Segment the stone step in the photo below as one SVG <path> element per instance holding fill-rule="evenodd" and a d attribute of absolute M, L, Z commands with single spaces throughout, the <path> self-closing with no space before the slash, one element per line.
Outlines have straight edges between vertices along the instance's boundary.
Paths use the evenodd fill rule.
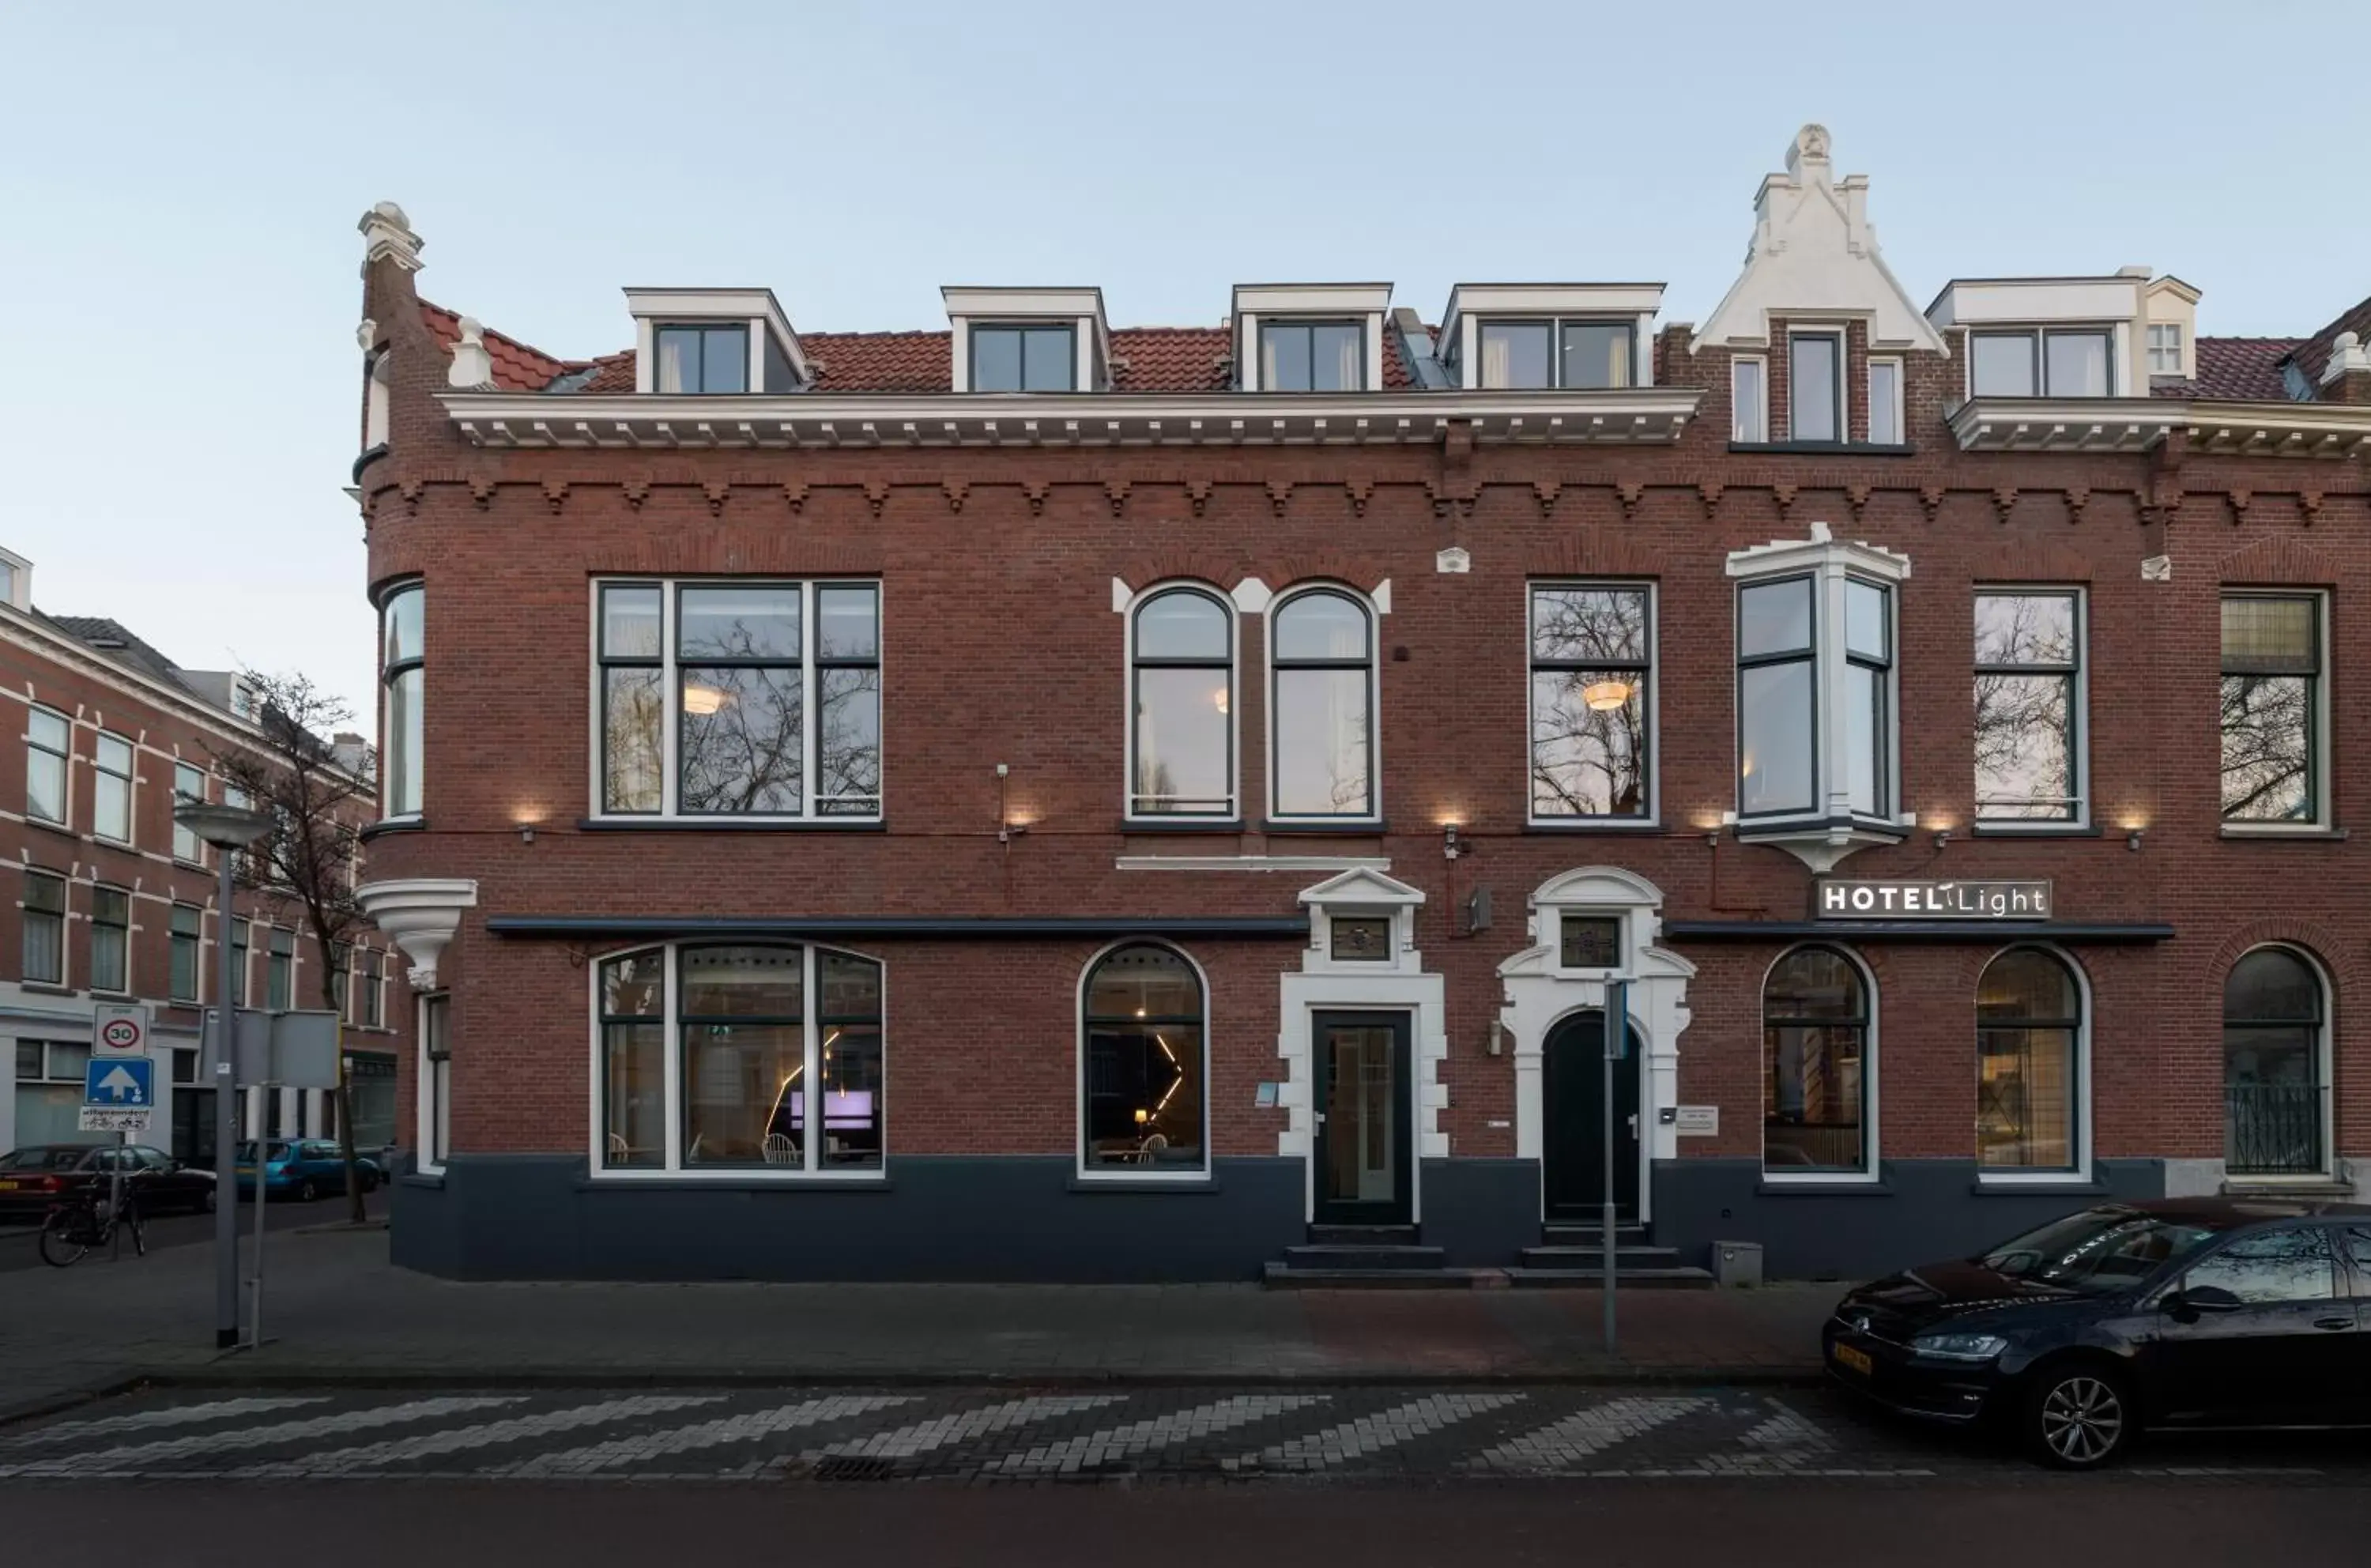
<path fill-rule="evenodd" d="M 1555 1270 L 1601 1270 L 1603 1257 L 1602 1245 L 1546 1245 L 1521 1249 L 1521 1257 L 1522 1267 Z M 1678 1249 L 1643 1244 L 1632 1244 L 1617 1240 L 1614 1258 L 1617 1272 L 1641 1268 L 1674 1268 L 1682 1264 Z"/>
<path fill-rule="evenodd" d="M 1350 1244 L 1320 1244 L 1287 1247 L 1283 1262 L 1295 1269 L 1336 1269 L 1420 1271 L 1440 1269 L 1445 1265 L 1445 1251 L 1438 1247 L 1371 1243 Z"/>
<path fill-rule="evenodd" d="M 1489 1269 L 1315 1267 L 1299 1267 L 1287 1262 L 1270 1262 L 1266 1265 L 1263 1283 L 1268 1289 L 1468 1289 L 1498 1287 L 1506 1283 L 1505 1271 Z"/>
<path fill-rule="evenodd" d="M 1714 1276 L 1706 1269 L 1688 1267 L 1656 1267 L 1633 1269 L 1617 1265 L 1615 1279 L 1618 1289 L 1709 1289 L 1715 1285 Z M 1604 1277 L 1601 1269 L 1518 1267 L 1505 1271 L 1508 1285 L 1526 1288 L 1601 1288 Z"/>
<path fill-rule="evenodd" d="M 1414 1245 L 1419 1241 L 1418 1228 L 1413 1225 L 1313 1224 L 1308 1227 L 1306 1239 L 1309 1243 L 1323 1245 Z"/>
<path fill-rule="evenodd" d="M 1543 1227 L 1543 1242 L 1554 1246 L 1582 1246 L 1601 1244 L 1602 1227 L 1593 1223 L 1551 1223 Z M 1617 1222 L 1615 1235 L 1616 1246 L 1648 1244 L 1650 1234 L 1644 1225 L 1628 1221 Z"/>

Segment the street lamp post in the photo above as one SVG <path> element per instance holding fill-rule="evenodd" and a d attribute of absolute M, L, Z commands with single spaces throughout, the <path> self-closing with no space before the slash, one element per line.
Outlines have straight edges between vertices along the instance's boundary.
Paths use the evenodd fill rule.
<path fill-rule="evenodd" d="M 209 1055 L 209 1076 L 215 1092 L 215 1157 L 216 1333 L 218 1349 L 233 1349 L 238 1344 L 237 1193 L 236 1182 L 237 1085 L 235 1069 L 236 1005 L 230 921 L 234 918 L 234 860 L 237 853 L 253 844 L 270 826 L 270 817 L 242 807 L 187 801 L 176 804 L 174 819 L 215 849 L 220 863 L 217 996 Z"/>

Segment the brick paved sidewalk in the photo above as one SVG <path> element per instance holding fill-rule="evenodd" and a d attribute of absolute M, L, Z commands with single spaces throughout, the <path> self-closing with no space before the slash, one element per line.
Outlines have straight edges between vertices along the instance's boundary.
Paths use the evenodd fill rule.
<path fill-rule="evenodd" d="M 1787 1380 L 1818 1376 L 1818 1329 L 1840 1287 L 1791 1286 L 1748 1292 L 1632 1292 L 1622 1297 L 1622 1355 L 1602 1352 L 1598 1294 L 1583 1291 L 1266 1292 L 1254 1286 L 1029 1286 L 456 1284 L 390 1266 L 385 1231 L 327 1231 L 274 1237 L 266 1251 L 265 1349 L 225 1357 L 213 1351 L 212 1250 L 192 1245 L 127 1262 L 0 1274 L 0 1413 L 134 1377 L 242 1384 L 324 1381 L 399 1383 L 918 1380 L 1156 1381 Z"/>

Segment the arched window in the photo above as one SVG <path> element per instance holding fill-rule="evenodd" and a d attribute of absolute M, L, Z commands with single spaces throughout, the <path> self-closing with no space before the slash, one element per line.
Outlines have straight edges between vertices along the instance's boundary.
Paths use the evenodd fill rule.
<path fill-rule="evenodd" d="M 1204 987 L 1197 968 L 1174 949 L 1139 941 L 1114 948 L 1098 959 L 1087 975 L 1082 994 L 1081 1170 L 1090 1175 L 1199 1173 L 1207 1169 L 1206 1106 L 1207 1066 Z"/>
<path fill-rule="evenodd" d="M 1374 670 L 1371 617 L 1364 604 L 1344 591 L 1320 590 L 1295 594 L 1277 606 L 1270 615 L 1273 680 L 1271 735 L 1272 811 L 1279 818 L 1372 817 L 1374 813 Z"/>
<path fill-rule="evenodd" d="M 1153 594 L 1136 608 L 1133 619 L 1129 813 L 1136 815 L 1201 815 L 1231 817 L 1234 814 L 1234 636 L 1232 611 L 1215 595 L 1198 588 L 1176 588 Z"/>
<path fill-rule="evenodd" d="M 1871 1013 L 1869 989 L 1856 963 L 1832 947 L 1804 947 L 1786 954 L 1770 971 L 1764 991 L 1764 1166 L 1773 1174 L 1866 1172 L 1871 1166 L 1868 1116 Z"/>
<path fill-rule="evenodd" d="M 2224 1019 L 2226 1100 L 2226 1168 L 2231 1174 L 2291 1175 L 2323 1173 L 2326 1170 L 2324 1047 L 2327 1010 L 2323 984 L 2313 965 L 2294 950 L 2269 946 L 2246 953 L 2233 968 L 2225 986 Z"/>
<path fill-rule="evenodd" d="M 2076 1170 L 2081 1166 L 2083 991 L 2070 965 L 2053 953 L 2036 948 L 2015 948 L 1996 955 L 1981 976 L 1977 997 L 1979 1066 L 1977 1139 L 1979 1166 L 1989 1170 Z"/>
<path fill-rule="evenodd" d="M 754 1169 L 788 1175 L 880 1170 L 884 1152 L 883 965 L 862 956 L 791 944 L 680 945 L 621 955 L 599 964 L 596 986 L 602 1073 L 600 1170 Z"/>

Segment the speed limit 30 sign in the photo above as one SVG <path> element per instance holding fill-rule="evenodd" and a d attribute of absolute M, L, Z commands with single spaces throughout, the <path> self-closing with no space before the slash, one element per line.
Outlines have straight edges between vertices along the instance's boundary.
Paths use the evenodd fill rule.
<path fill-rule="evenodd" d="M 145 1056 L 148 1052 L 148 1016 L 146 1008 L 138 1005 L 103 1004 L 97 1009 L 94 1020 L 94 1056 Z"/>

